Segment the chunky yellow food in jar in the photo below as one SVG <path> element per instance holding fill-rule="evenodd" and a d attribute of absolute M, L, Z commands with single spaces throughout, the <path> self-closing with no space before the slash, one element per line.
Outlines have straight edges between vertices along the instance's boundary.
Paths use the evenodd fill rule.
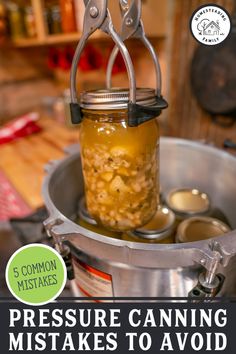
<path fill-rule="evenodd" d="M 105 111 L 101 112 L 88 110 L 84 110 L 84 117 L 80 129 L 80 138 L 82 161 L 85 186 L 86 203 L 90 215 L 99 223 L 112 230 L 121 231 L 133 230 L 147 223 L 156 212 L 159 196 L 158 170 L 159 130 L 157 120 L 153 119 L 135 127 L 128 126 L 126 111 Z"/>
<path fill-rule="evenodd" d="M 102 235 L 103 236 L 111 237 L 112 238 L 121 239 L 121 237 L 122 233 L 109 230 L 105 228 L 101 225 L 98 225 L 94 219 L 89 215 L 85 201 L 85 197 L 83 197 L 79 199 L 78 218 L 74 221 L 81 226 L 86 229 Z"/>

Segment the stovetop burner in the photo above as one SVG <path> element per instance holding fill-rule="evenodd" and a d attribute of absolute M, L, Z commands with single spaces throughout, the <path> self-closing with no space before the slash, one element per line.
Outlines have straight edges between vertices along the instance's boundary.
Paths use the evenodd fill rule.
<path fill-rule="evenodd" d="M 53 246 L 53 240 L 47 236 L 46 232 L 43 225 L 43 221 L 48 217 L 48 214 L 46 208 L 42 207 L 34 213 L 27 216 L 23 218 L 13 218 L 6 222 L 0 222 L 0 297 L 7 297 L 11 296 L 6 284 L 5 279 L 5 271 L 7 263 L 12 254 L 19 248 L 26 245 L 34 243 L 42 243 L 48 245 Z M 71 296 L 71 292 L 67 285 L 65 289 L 60 296 Z"/>

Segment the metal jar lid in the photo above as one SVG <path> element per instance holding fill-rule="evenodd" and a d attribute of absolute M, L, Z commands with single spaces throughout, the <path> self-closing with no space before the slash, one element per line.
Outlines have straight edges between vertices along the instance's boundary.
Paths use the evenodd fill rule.
<path fill-rule="evenodd" d="M 128 104 L 129 100 L 129 89 L 123 88 L 114 88 L 112 89 L 106 89 L 86 91 L 80 94 L 80 106 L 85 109 L 100 110 L 110 110 L 127 109 Z M 146 106 L 150 106 L 155 105 L 156 101 L 156 97 L 155 90 L 150 88 L 136 88 L 136 103 L 140 105 Z"/>
<path fill-rule="evenodd" d="M 140 228 L 128 233 L 129 235 L 140 239 L 154 241 L 160 241 L 166 238 L 172 234 L 175 224 L 175 215 L 170 209 L 165 206 L 159 206 L 157 211 L 153 218 L 146 225 L 141 228 Z"/>
<path fill-rule="evenodd" d="M 81 219 L 82 220 L 86 222 L 91 225 L 97 225 L 97 223 L 90 215 L 87 209 L 85 199 L 83 196 L 79 201 L 79 204 L 78 215 Z"/>
<path fill-rule="evenodd" d="M 191 242 L 208 239 L 224 234 L 230 231 L 229 226 L 217 219 L 209 217 L 199 216 L 195 216 L 197 217 L 192 217 L 185 220 L 181 222 L 177 230 L 177 237 L 176 241 L 180 243 Z"/>
<path fill-rule="evenodd" d="M 205 192 L 202 192 L 197 189 L 185 188 L 179 189 L 174 189 L 169 192 L 166 198 L 166 203 L 170 209 L 172 209 L 178 216 L 183 217 L 192 216 L 202 214 L 206 214 L 210 209 L 210 200 L 208 196 Z"/>

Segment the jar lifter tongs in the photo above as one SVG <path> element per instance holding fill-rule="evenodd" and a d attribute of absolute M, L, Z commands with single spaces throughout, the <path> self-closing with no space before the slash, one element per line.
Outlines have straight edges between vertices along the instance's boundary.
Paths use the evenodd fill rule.
<path fill-rule="evenodd" d="M 79 59 L 89 37 L 98 29 L 109 35 L 113 39 L 115 46 L 110 56 L 107 71 L 107 87 L 110 88 L 111 84 L 111 75 L 113 65 L 119 50 L 126 66 L 129 82 L 128 122 L 129 126 L 136 126 L 144 122 L 160 115 L 161 111 L 168 106 L 166 102 L 161 95 L 161 73 L 159 63 L 153 47 L 146 37 L 141 19 L 141 0 L 132 0 L 130 7 L 127 0 L 120 0 L 120 6 L 122 17 L 122 22 L 121 35 L 118 35 L 113 26 L 111 16 L 107 6 L 108 0 L 84 0 L 85 7 L 85 11 L 82 35 L 76 49 L 72 63 L 70 80 L 71 100 L 70 106 L 72 123 L 77 124 L 81 122 L 83 118 L 83 113 L 77 98 L 76 79 L 77 70 Z M 154 62 L 157 80 L 156 89 L 156 101 L 154 105 L 150 106 L 143 106 L 136 103 L 136 82 L 134 68 L 127 48 L 124 43 L 125 40 L 132 37 L 140 39 L 149 51 Z"/>

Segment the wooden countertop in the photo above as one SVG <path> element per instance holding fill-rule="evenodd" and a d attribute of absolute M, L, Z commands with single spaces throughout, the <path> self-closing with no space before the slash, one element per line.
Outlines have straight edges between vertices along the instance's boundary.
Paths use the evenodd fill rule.
<path fill-rule="evenodd" d="M 36 134 L 28 136 L 0 146 L 0 167 L 4 172 L 18 192 L 32 209 L 35 209 L 43 205 L 43 201 L 41 192 L 43 179 L 45 175 L 44 166 L 51 160 L 61 159 L 64 155 L 63 149 L 67 146 L 78 142 L 78 128 L 68 128 L 52 119 L 48 118 L 41 118 L 38 123 L 42 127 L 42 131 Z"/>

